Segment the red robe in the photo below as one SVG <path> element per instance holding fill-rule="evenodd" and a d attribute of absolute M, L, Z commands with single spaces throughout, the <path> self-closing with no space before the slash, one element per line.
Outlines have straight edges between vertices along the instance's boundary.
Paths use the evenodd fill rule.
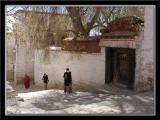
<path fill-rule="evenodd" d="M 27 75 L 25 75 L 24 80 L 24 84 L 26 89 L 29 88 L 30 84 L 30 77 Z"/>

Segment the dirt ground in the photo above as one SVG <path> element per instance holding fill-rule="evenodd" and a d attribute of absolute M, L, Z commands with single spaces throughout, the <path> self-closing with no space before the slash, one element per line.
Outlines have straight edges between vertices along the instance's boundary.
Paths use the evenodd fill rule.
<path fill-rule="evenodd" d="M 10 82 L 10 84 L 13 88 L 13 89 L 17 91 L 17 93 L 26 93 L 31 92 L 40 91 L 44 90 L 44 88 L 40 86 L 36 86 L 32 84 L 31 84 L 29 89 L 25 89 L 24 84 L 15 84 L 14 82 Z"/>
<path fill-rule="evenodd" d="M 13 87 L 17 89 L 18 95 L 19 96 L 24 99 L 24 102 L 18 102 L 18 105 L 7 107 L 8 111 L 13 114 L 34 114 L 55 115 L 59 114 L 61 115 L 65 114 L 69 115 L 84 114 L 97 115 L 95 114 L 102 115 L 153 115 L 154 113 L 154 95 L 153 91 L 141 92 L 137 92 L 131 91 L 113 86 L 112 85 L 108 86 L 104 86 L 101 88 L 97 89 L 97 91 L 93 93 L 87 92 L 82 92 L 74 90 L 75 91 L 71 94 L 64 94 L 63 90 L 49 89 L 51 90 L 43 90 L 43 87 L 40 87 L 32 85 L 30 89 L 26 90 L 25 89 L 22 85 L 18 85 Z M 32 91 L 37 91 L 35 92 Z"/>

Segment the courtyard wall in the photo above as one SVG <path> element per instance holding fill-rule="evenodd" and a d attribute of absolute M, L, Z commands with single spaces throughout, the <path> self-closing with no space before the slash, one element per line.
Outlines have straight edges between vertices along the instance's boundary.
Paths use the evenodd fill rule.
<path fill-rule="evenodd" d="M 72 72 L 73 86 L 74 88 L 78 89 L 87 90 L 91 89 L 91 90 L 95 88 L 95 86 L 104 85 L 105 81 L 105 54 L 104 49 L 101 49 L 101 53 L 89 53 L 91 54 L 85 53 L 78 54 L 76 53 L 72 53 L 68 51 L 49 51 L 47 58 L 45 55 L 45 51 L 43 50 L 36 50 L 35 55 L 34 75 L 35 83 L 36 85 L 43 86 L 43 84 L 42 77 L 44 73 L 47 73 L 50 81 L 49 82 L 49 87 L 56 88 L 61 88 L 63 89 L 64 80 L 63 79 L 63 75 L 66 69 L 66 68 L 70 68 L 71 72 Z"/>

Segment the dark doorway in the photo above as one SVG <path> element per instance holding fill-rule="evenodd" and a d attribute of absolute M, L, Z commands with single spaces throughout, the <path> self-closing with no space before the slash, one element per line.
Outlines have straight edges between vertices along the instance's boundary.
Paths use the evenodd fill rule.
<path fill-rule="evenodd" d="M 134 82 L 135 76 L 135 49 L 123 48 L 106 48 L 105 52 L 106 54 L 106 62 L 105 69 L 106 67 L 105 79 L 105 83 L 109 84 L 109 83 L 113 82 L 117 82 L 126 85 L 129 89 L 133 89 Z M 117 79 L 114 79 L 115 78 Z"/>
<path fill-rule="evenodd" d="M 113 63 L 114 65 L 113 60 L 113 49 L 111 48 L 106 48 L 105 51 L 105 64 L 106 62 L 105 67 L 105 83 L 109 84 L 109 83 L 113 82 Z"/>

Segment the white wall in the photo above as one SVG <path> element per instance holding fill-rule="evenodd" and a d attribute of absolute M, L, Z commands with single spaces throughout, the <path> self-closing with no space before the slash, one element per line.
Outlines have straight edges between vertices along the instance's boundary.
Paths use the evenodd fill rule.
<path fill-rule="evenodd" d="M 152 70 L 153 68 L 153 63 L 155 59 L 154 60 L 155 47 L 154 42 L 155 44 L 155 8 L 152 7 L 154 6 L 146 8 L 145 13 L 146 14 L 145 19 L 146 19 L 144 33 L 144 40 L 142 42 L 142 52 L 144 60 L 143 65 L 147 67 L 146 65 L 149 64 L 151 64 Z"/>
<path fill-rule="evenodd" d="M 79 86 L 85 86 L 104 85 L 105 83 L 105 58 L 104 49 L 102 49 L 102 53 L 94 53 L 90 54 L 84 53 L 79 56 L 76 54 L 65 51 L 50 51 L 49 55 L 50 61 L 50 63 L 45 63 L 43 59 L 44 59 L 44 51 L 40 50 L 37 50 L 35 53 L 35 63 L 34 70 L 35 84 L 38 85 L 43 86 L 43 84 L 42 77 L 44 73 L 47 73 L 50 81 L 49 83 L 49 87 L 52 87 L 63 86 L 63 77 L 62 77 L 66 69 L 66 68 L 70 68 L 70 69 L 72 73 L 73 84 Z"/>
<path fill-rule="evenodd" d="M 145 8 L 145 18 L 144 23 L 145 21 L 144 28 L 144 37 L 141 42 L 140 41 L 139 48 L 137 50 L 137 55 L 136 68 L 137 66 L 136 73 L 136 83 L 135 81 L 136 88 L 139 92 L 140 91 L 148 90 L 154 87 L 153 85 L 154 81 L 154 60 L 155 49 L 154 45 L 155 41 L 155 12 L 153 6 L 150 6 Z"/>
<path fill-rule="evenodd" d="M 13 67 L 15 55 L 13 51 L 15 46 L 15 40 L 14 36 L 12 32 L 8 32 L 10 33 L 6 33 L 6 38 L 5 36 L 6 44 L 6 50 L 7 50 L 5 54 L 7 55 L 6 62 L 7 60 L 6 64 L 7 62 L 7 80 L 9 81 L 13 81 L 14 79 L 14 67 Z"/>
<path fill-rule="evenodd" d="M 23 82 L 23 78 L 26 72 L 29 76 L 30 76 L 32 81 L 34 80 L 34 50 L 28 50 L 25 45 L 17 45 L 16 48 L 16 56 L 15 71 L 15 82 L 17 83 L 21 83 Z"/>

